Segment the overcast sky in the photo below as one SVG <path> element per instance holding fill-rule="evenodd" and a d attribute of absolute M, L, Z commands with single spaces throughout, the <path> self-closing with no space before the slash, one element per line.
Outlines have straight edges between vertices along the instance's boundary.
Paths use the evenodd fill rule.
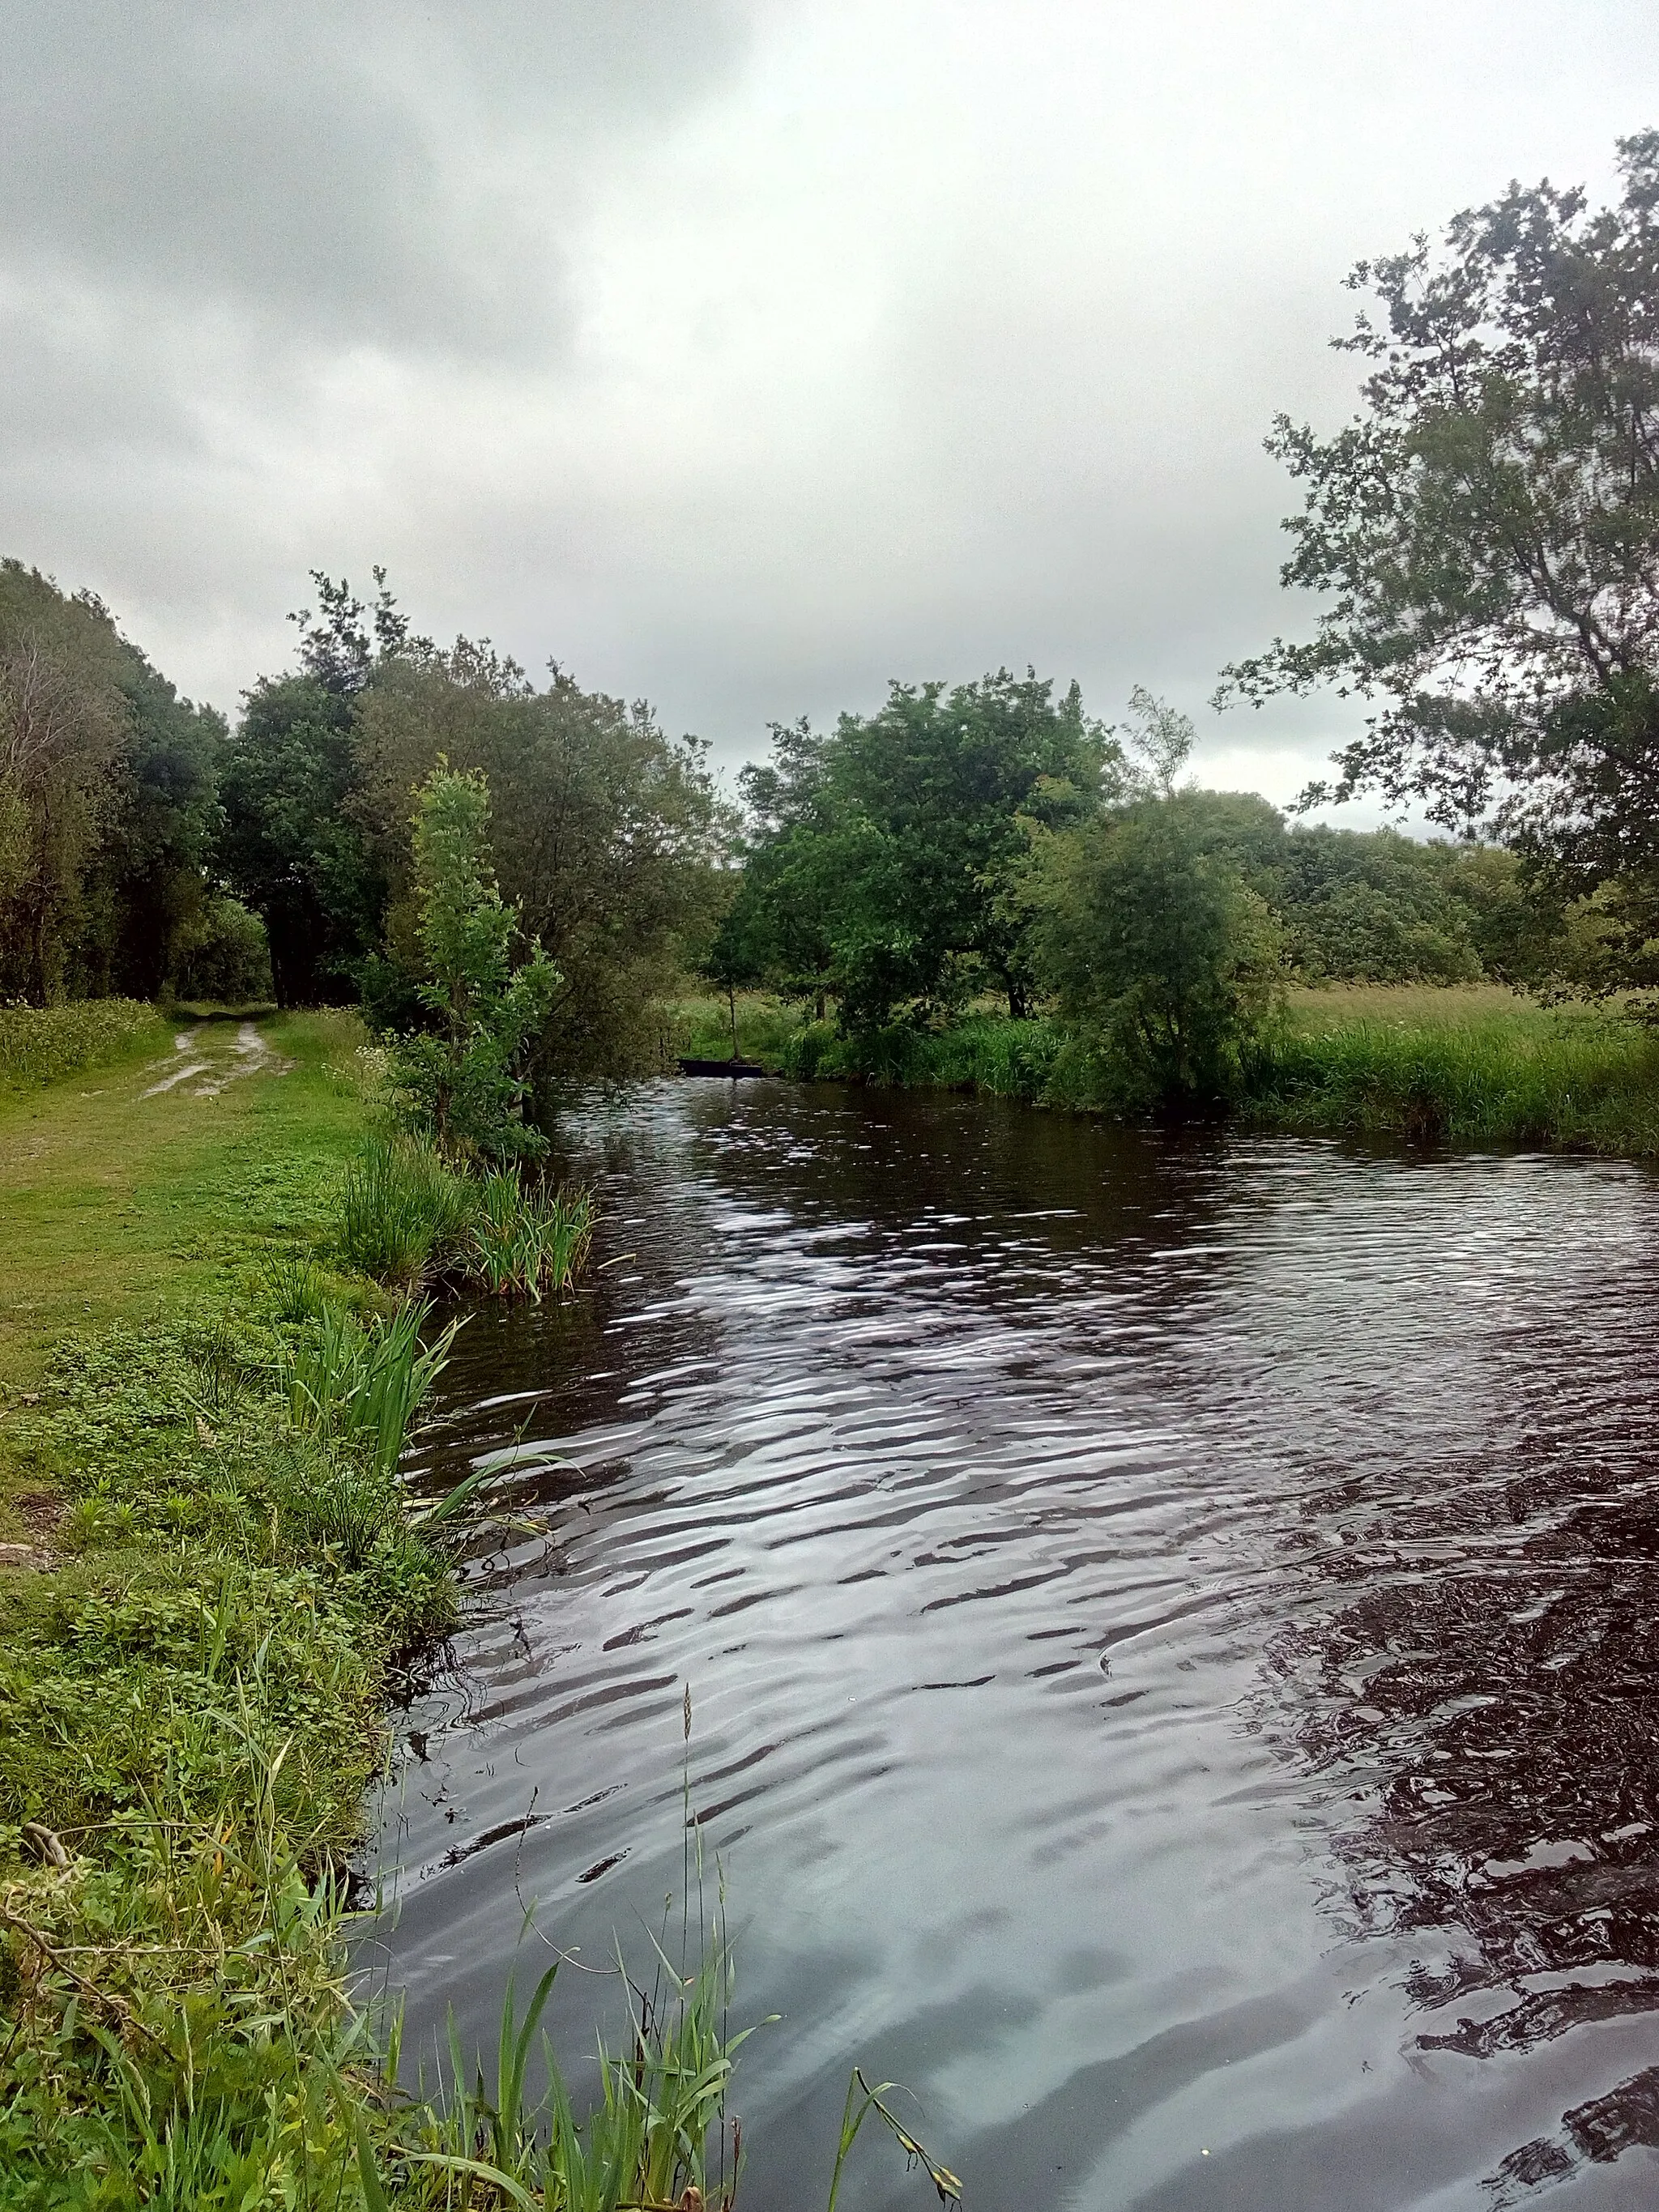
<path fill-rule="evenodd" d="M 1522 177 L 1610 186 L 1613 138 L 1659 121 L 1659 11 L 1651 0 L 591 0 L 0 1 L 0 547 L 106 598 L 129 632 L 185 690 L 233 711 L 242 687 L 285 660 L 312 566 L 365 585 L 378 560 L 421 629 L 489 634 L 536 671 L 554 654 L 589 685 L 653 701 L 668 727 L 706 734 L 727 763 L 763 750 L 766 721 L 876 705 L 889 678 L 968 677 L 1003 663 L 1081 681 L 1090 708 L 1109 718 L 1139 681 L 1195 714 L 1205 780 L 1290 795 L 1346 726 L 1334 702 L 1216 719 L 1204 705 L 1220 664 L 1310 618 L 1276 583 L 1289 488 L 1260 441 L 1279 407 L 1331 428 L 1352 409 L 1356 364 L 1324 343 L 1352 314 L 1344 271 Z"/>

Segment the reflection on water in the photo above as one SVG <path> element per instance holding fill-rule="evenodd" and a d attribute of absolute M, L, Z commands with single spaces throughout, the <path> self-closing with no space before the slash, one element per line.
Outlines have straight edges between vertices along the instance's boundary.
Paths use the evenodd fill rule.
<path fill-rule="evenodd" d="M 1659 1712 L 1655 1705 L 1659 1497 L 1651 1377 L 1659 1191 L 1624 1165 L 1526 1158 L 1413 1161 L 1280 1140 L 1143 1136 L 954 1097 L 673 1083 L 587 1107 L 565 1134 L 606 1208 L 592 1288 L 564 1310 L 477 1316 L 462 1337 L 434 1448 L 438 1480 L 509 1445 L 555 1534 L 489 1566 L 453 1675 L 420 1702 L 386 1809 L 385 1858 L 401 1871 L 389 1960 L 419 2038 L 453 2005 L 465 2034 L 488 2035 L 526 1917 L 593 1963 L 640 1935 L 682 1877 L 681 1699 L 694 1692 L 690 1793 L 729 1881 L 745 2014 L 782 2014 L 744 2052 L 741 2094 L 754 2212 L 821 2202 L 851 2062 L 907 2082 L 975 2204 L 1362 2212 L 1367 2207 L 1648 2206 L 1659 2196 Z M 851 2203 L 916 2202 L 916 2184 L 871 2148 Z M 585 2042 L 600 1983 L 564 1978 L 562 2027 Z"/>

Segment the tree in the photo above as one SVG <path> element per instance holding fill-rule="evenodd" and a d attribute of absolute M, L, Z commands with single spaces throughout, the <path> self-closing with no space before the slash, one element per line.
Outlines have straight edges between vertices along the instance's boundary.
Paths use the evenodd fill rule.
<path fill-rule="evenodd" d="M 1623 192 L 1616 205 L 1591 212 L 1583 190 L 1513 185 L 1499 200 L 1453 218 L 1438 255 L 1421 236 L 1408 252 L 1358 265 L 1348 282 L 1381 298 L 1382 321 L 1362 314 L 1343 346 L 1371 363 L 1360 416 L 1328 441 L 1280 416 L 1267 445 L 1306 488 L 1283 581 L 1329 595 L 1311 642 L 1283 641 L 1224 672 L 1218 702 L 1307 690 L 1322 683 L 1383 702 L 1364 734 L 1336 757 L 1339 777 L 1305 793 L 1307 804 L 1376 788 L 1394 802 L 1417 802 L 1449 828 L 1486 827 L 1515 843 L 1559 888 L 1585 891 L 1603 877 L 1659 878 L 1659 131 L 1619 142 Z"/>
<path fill-rule="evenodd" d="M 129 736 L 127 703 L 121 690 L 124 648 L 106 611 L 94 598 L 67 599 L 41 574 L 9 559 L 0 563 L 0 991 L 43 1004 L 63 996 L 76 981 L 75 955 L 87 921 L 87 890 L 103 840 L 118 809 L 118 772 Z"/>
<path fill-rule="evenodd" d="M 1001 670 L 967 685 L 893 684 L 884 708 L 868 719 L 845 714 L 830 738 L 774 726 L 775 764 L 745 771 L 747 901 L 772 937 L 774 969 L 784 987 L 836 994 L 842 1027 L 867 1032 L 898 1017 L 922 1020 L 950 1009 L 974 988 L 1000 989 L 1016 1013 L 1024 1010 L 1032 986 L 1012 890 L 1025 851 L 1027 823 L 1054 827 L 1085 817 L 1098 805 L 1103 765 L 1114 751 L 1109 734 L 1085 719 L 1076 684 L 1057 705 L 1050 682 Z"/>
<path fill-rule="evenodd" d="M 1179 787 L 1176 779 L 1194 741 L 1190 722 L 1137 690 L 1124 800 L 1114 811 L 1060 833 L 1037 830 L 1024 890 L 1034 970 L 1065 1020 L 1103 1054 L 1109 1085 L 1127 1104 L 1200 1103 L 1223 1098 L 1235 1086 L 1243 1054 L 1277 1005 L 1282 988 L 1279 936 L 1267 906 L 1231 863 L 1205 848 L 1203 796 Z"/>
<path fill-rule="evenodd" d="M 415 1116 L 447 1152 L 501 1162 L 545 1149 L 545 1139 L 523 1120 L 526 1048 L 538 1033 L 560 978 L 544 952 L 533 942 L 523 963 L 514 966 L 512 951 L 520 917 L 501 898 L 494 877 L 489 840 L 489 793 L 482 774 L 453 772 L 441 757 L 416 793 L 412 827 L 415 908 L 424 970 L 417 989 L 431 1027 L 398 1037 L 392 1053 L 392 1077 L 410 1101 Z"/>
<path fill-rule="evenodd" d="M 429 641 L 415 638 L 377 566 L 373 606 L 356 599 L 347 581 L 313 570 L 320 614 L 305 608 L 289 616 L 299 632 L 298 672 L 260 678 L 244 697 L 244 716 L 225 750 L 221 787 L 225 820 L 216 857 L 232 891 L 262 916 L 267 932 L 276 995 L 283 1006 L 356 998 L 365 964 L 378 951 L 387 899 L 386 875 L 362 823 L 356 733 L 363 695 L 408 654 L 430 651 Z M 399 806 L 416 777 L 403 785 Z"/>
<path fill-rule="evenodd" d="M 707 933 L 726 830 L 700 743 L 666 737 L 647 707 L 586 692 L 556 663 L 542 690 L 487 642 L 461 640 L 445 652 L 422 644 L 381 666 L 362 696 L 358 714 L 359 814 L 392 890 L 386 933 L 391 960 L 380 984 L 395 995 L 397 970 L 409 971 L 414 930 L 405 794 L 441 752 L 455 767 L 484 773 L 494 800 L 494 850 L 503 892 L 560 975 L 536 1053 L 538 1072 L 550 1076 L 627 1075 L 653 1063 L 661 1030 L 655 1009 L 682 984 L 686 943 Z"/>
<path fill-rule="evenodd" d="M 261 678 L 245 696 L 242 719 L 224 748 L 220 788 L 225 818 L 215 859 L 232 893 L 261 916 L 267 932 L 276 997 L 283 1006 L 349 1000 L 356 996 L 358 970 L 378 945 L 386 901 L 386 880 L 351 807 L 357 788 L 355 697 L 331 689 L 313 674 Z"/>

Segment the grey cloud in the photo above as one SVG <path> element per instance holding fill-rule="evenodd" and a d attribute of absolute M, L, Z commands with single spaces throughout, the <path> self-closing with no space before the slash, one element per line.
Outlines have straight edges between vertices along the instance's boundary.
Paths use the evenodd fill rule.
<path fill-rule="evenodd" d="M 551 6 L 516 0 L 419 9 L 258 0 L 192 7 L 120 0 L 51 9 L 13 0 L 0 10 L 0 254 L 33 281 L 70 272 L 143 312 L 146 299 L 180 308 L 227 303 L 266 319 L 268 344 L 362 342 L 389 348 L 434 347 L 465 356 L 526 344 L 544 356 L 568 331 L 562 221 L 580 201 L 584 158 L 605 136 L 657 122 L 724 80 L 743 48 L 743 23 L 721 0 L 592 0 Z"/>

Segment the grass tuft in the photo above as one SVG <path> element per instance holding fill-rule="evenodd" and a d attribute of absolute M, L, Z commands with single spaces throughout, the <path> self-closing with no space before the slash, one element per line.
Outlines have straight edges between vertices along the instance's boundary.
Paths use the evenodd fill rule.
<path fill-rule="evenodd" d="M 342 1194 L 338 1243 L 343 1264 L 390 1285 L 409 1290 L 437 1272 L 460 1243 L 471 1220 L 475 1197 L 465 1179 L 448 1167 L 434 1147 L 411 1137 L 373 1137 L 346 1170 Z"/>

